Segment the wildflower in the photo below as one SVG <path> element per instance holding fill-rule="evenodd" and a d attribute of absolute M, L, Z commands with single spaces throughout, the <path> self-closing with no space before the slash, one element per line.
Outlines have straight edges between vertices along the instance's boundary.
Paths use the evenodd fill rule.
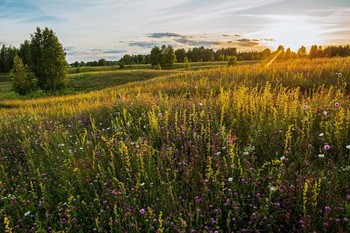
<path fill-rule="evenodd" d="M 327 116 L 328 112 L 327 111 L 323 111 L 323 115 Z"/>
<path fill-rule="evenodd" d="M 145 182 L 142 182 L 140 185 L 141 187 L 145 185 Z"/>
<path fill-rule="evenodd" d="M 61 221 L 62 224 L 65 224 L 67 222 L 66 218 L 63 218 Z"/>
<path fill-rule="evenodd" d="M 229 138 L 228 142 L 230 143 L 228 144 L 231 144 L 237 140 L 238 139 L 236 135 L 233 135 L 233 136 Z"/>
<path fill-rule="evenodd" d="M 24 216 L 28 216 L 30 213 L 30 211 L 29 211 L 25 213 Z"/>
<path fill-rule="evenodd" d="M 287 158 L 284 156 L 283 156 L 279 158 L 281 159 L 279 160 L 283 161 Z"/>
<path fill-rule="evenodd" d="M 346 149 L 350 149 L 350 145 L 346 145 Z"/>
<path fill-rule="evenodd" d="M 229 182 L 232 182 L 233 180 L 232 176 L 231 178 L 230 176 L 228 179 Z"/>
<path fill-rule="evenodd" d="M 217 156 L 221 154 L 221 152 L 217 152 L 216 154 Z"/>
<path fill-rule="evenodd" d="M 145 213 L 145 209 L 141 209 L 140 212 L 141 215 L 144 215 Z"/>
<path fill-rule="evenodd" d="M 332 209 L 328 206 L 325 206 L 325 211 L 330 212 L 331 210 Z"/>
<path fill-rule="evenodd" d="M 320 158 L 324 158 L 326 156 L 323 154 L 318 154 L 319 159 Z"/>
<path fill-rule="evenodd" d="M 324 136 L 324 133 L 320 133 L 319 136 L 322 137 Z"/>
<path fill-rule="evenodd" d="M 335 102 L 334 106 L 337 108 L 341 105 L 340 104 L 339 102 Z"/>
<path fill-rule="evenodd" d="M 275 191 L 276 189 L 276 187 L 272 186 L 270 187 L 270 191 Z"/>
<path fill-rule="evenodd" d="M 330 148 L 330 145 L 327 144 L 323 147 L 325 148 L 323 149 L 327 151 L 330 150 L 331 146 Z"/>
<path fill-rule="evenodd" d="M 337 72 L 336 75 L 339 77 L 337 78 L 341 78 L 342 77 L 342 73 L 338 72 L 340 73 Z"/>
<path fill-rule="evenodd" d="M 305 110 L 309 107 L 307 105 L 303 105 L 303 109 Z"/>

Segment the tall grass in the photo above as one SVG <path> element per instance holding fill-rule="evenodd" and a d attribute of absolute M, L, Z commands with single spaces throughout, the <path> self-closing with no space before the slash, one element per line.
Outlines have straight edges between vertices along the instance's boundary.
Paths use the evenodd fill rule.
<path fill-rule="evenodd" d="M 349 67 L 350 59 L 334 59 L 304 60 L 278 63 L 267 66 L 263 64 L 246 65 L 204 71 L 180 73 L 79 95 L 22 101 L 8 101 L 2 103 L 14 108 L 0 110 L 0 191 L 2 195 L 0 202 L 0 212 L 2 219 L 0 226 L 1 231 L 98 232 L 227 232 L 235 231 L 302 232 L 346 232 L 350 230 L 349 220 L 350 214 L 350 165 L 349 161 L 350 145 L 350 134 Z"/>

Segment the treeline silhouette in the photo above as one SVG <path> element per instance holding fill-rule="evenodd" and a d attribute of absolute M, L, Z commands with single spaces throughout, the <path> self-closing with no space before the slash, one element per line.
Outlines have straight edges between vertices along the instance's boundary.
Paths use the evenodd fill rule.
<path fill-rule="evenodd" d="M 327 57 L 343 57 L 350 56 L 350 45 L 324 46 L 312 45 L 309 51 L 302 45 L 297 51 L 293 51 L 289 48 L 285 49 L 284 46 L 280 45 L 275 52 L 267 48 L 261 51 L 238 52 L 236 48 L 231 47 L 227 48 L 221 48 L 216 50 L 209 48 L 205 48 L 204 46 L 187 49 L 175 49 L 176 62 L 184 62 L 186 56 L 189 62 L 192 62 L 225 61 L 227 61 L 229 57 L 236 56 L 238 61 L 257 60 L 262 60 L 271 59 L 271 57 L 277 56 L 277 60 L 282 60 L 304 58 L 311 58 L 309 59 Z M 111 61 L 103 58 L 96 61 L 83 62 L 85 61 L 71 63 L 70 66 L 73 67 L 98 66 L 109 66 L 139 64 L 151 64 L 151 59 L 150 54 L 142 54 L 132 55 L 126 54 L 119 60 Z M 18 54 L 21 58 L 24 61 L 28 60 L 28 46 L 22 43 L 19 49 L 13 46 L 7 46 L 3 45 L 0 51 L 0 72 L 9 72 L 12 68 L 15 55 Z"/>

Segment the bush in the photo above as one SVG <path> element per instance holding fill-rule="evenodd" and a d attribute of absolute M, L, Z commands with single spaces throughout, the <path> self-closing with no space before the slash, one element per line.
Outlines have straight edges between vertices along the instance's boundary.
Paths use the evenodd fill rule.
<path fill-rule="evenodd" d="M 36 89 L 36 84 L 37 82 L 35 77 L 33 73 L 28 70 L 27 69 L 23 64 L 22 60 L 19 56 L 15 55 L 17 56 L 14 59 L 14 64 L 11 73 L 13 76 L 13 90 L 17 93 L 21 95 L 25 95 L 28 94 Z"/>
<path fill-rule="evenodd" d="M 228 57 L 228 62 L 227 63 L 228 67 L 235 65 L 236 65 L 237 61 L 237 57 L 235 56 L 232 56 Z"/>

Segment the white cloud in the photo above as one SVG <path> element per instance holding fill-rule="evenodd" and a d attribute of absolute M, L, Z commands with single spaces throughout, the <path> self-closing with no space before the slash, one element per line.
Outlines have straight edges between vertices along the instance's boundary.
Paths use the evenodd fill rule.
<path fill-rule="evenodd" d="M 287 0 L 169 0 L 132 0 L 45 0 L 3 0 L 0 6 L 0 26 L 2 33 L 0 40 L 16 45 L 27 39 L 37 26 L 52 28 L 57 34 L 64 47 L 74 47 L 76 51 L 90 51 L 93 47 L 104 51 L 111 50 L 128 50 L 129 53 L 147 52 L 152 44 L 159 43 L 146 34 L 171 32 L 175 34 L 186 35 L 199 35 L 205 33 L 216 35 L 228 34 L 233 35 L 238 34 L 243 37 L 256 38 L 258 33 L 263 38 L 275 38 L 269 34 L 274 25 L 283 28 L 282 23 L 276 25 L 276 21 L 280 20 L 284 23 L 295 19 L 315 25 L 315 30 L 319 30 L 323 40 L 331 37 L 342 39 L 348 37 L 350 4 L 347 2 L 348 7 L 339 8 L 341 0 L 334 0 L 334 7 L 329 7 L 333 1 L 321 1 L 311 0 L 306 3 L 300 0 L 293 1 Z M 84 58 L 76 54 L 68 56 L 69 60 Z M 84 60 L 89 56 L 85 54 Z"/>

